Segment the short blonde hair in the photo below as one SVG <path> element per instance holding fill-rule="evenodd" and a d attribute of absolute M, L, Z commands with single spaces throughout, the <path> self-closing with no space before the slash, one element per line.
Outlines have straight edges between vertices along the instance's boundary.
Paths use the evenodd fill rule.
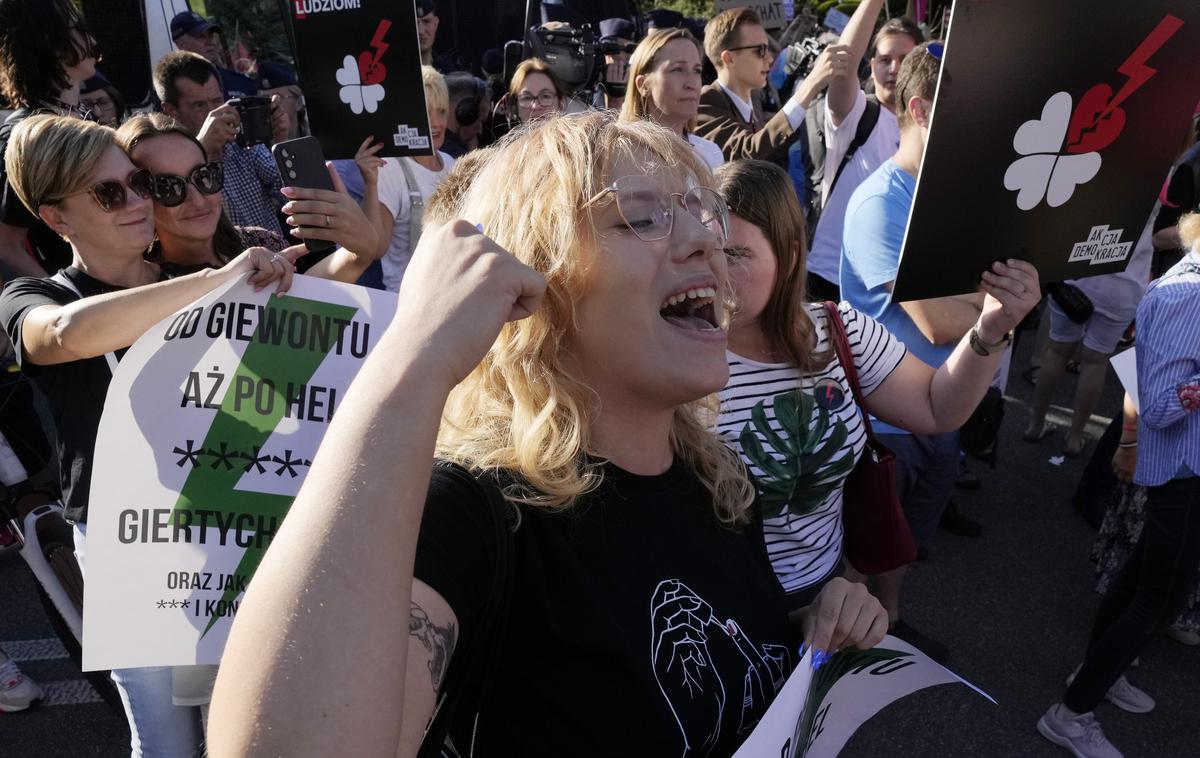
<path fill-rule="evenodd" d="M 678 135 L 650 121 L 617 122 L 609 112 L 591 112 L 552 116 L 510 133 L 479 169 L 459 208 L 466 219 L 481 223 L 484 233 L 547 278 L 548 288 L 540 308 L 529 318 L 506 324 L 482 362 L 453 390 L 445 407 L 437 448 L 438 456 L 486 470 L 515 472 L 523 482 L 505 491 L 510 500 L 540 507 L 565 508 L 600 484 L 604 469 L 587 455 L 593 453 L 588 418 L 598 407 L 594 391 L 570 375 L 568 348 L 577 320 L 576 306 L 589 290 L 586 260 L 577 252 L 596 243 L 589 200 L 612 181 L 613 165 L 625 161 L 712 187 L 710 170 Z M 717 517 L 727 524 L 741 523 L 755 495 L 739 459 L 710 431 L 715 425 L 715 395 L 676 408 L 670 438 L 675 458 L 691 468 L 710 494 Z"/>
<path fill-rule="evenodd" d="M 628 74 L 629 85 L 620 114 L 621 119 L 627 121 L 649 118 L 649 111 L 652 104 L 649 97 L 642 94 L 635 85 L 636 77 L 652 73 L 656 63 L 655 58 L 662 49 L 671 42 L 680 39 L 690 41 L 702 55 L 700 44 L 690 32 L 683 28 L 653 29 L 637 46 L 630 59 Z"/>
<path fill-rule="evenodd" d="M 745 25 L 762 25 L 761 19 L 755 10 L 747 7 L 737 7 L 728 9 L 714 16 L 707 22 L 704 32 L 704 52 L 716 69 L 722 69 L 721 52 L 736 46 L 739 39 L 738 30 Z"/>
<path fill-rule="evenodd" d="M 1200 213 L 1192 212 L 1184 215 L 1179 219 L 1178 226 L 1181 239 L 1184 249 L 1190 249 L 1200 243 Z"/>
<path fill-rule="evenodd" d="M 117 146 L 115 131 L 109 127 L 77 118 L 49 115 L 35 115 L 24 120 L 13 129 L 5 154 L 5 167 L 11 184 L 23 204 L 36 216 L 41 205 L 56 202 L 67 196 L 87 189 L 88 183 L 109 148 Z"/>
<path fill-rule="evenodd" d="M 431 66 L 422 65 L 421 70 L 427 109 L 448 109 L 449 97 L 448 90 L 443 75 Z"/>

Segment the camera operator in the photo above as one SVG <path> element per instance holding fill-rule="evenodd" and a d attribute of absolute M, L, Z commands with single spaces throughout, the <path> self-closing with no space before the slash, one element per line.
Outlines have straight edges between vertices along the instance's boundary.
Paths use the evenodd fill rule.
<path fill-rule="evenodd" d="M 164 56 L 154 68 L 154 87 L 162 103 L 163 112 L 174 118 L 195 135 L 206 151 L 210 160 L 223 163 L 225 184 L 222 193 L 230 220 L 237 226 L 263 228 L 286 236 L 276 210 L 285 202 L 280 192 L 282 182 L 273 158 L 264 142 L 282 141 L 288 137 L 288 121 L 276 95 L 269 101 L 261 100 L 251 106 L 257 119 L 255 124 L 244 124 L 237 100 L 225 101 L 222 95 L 216 66 L 202 56 L 189 52 L 173 52 Z M 256 144 L 238 137 L 269 130 L 270 134 L 258 134 Z M 269 116 L 262 111 L 269 106 Z"/>
<path fill-rule="evenodd" d="M 192 11 L 184 11 L 174 16 L 170 23 L 170 30 L 173 41 L 180 50 L 195 53 L 202 56 L 216 67 L 221 90 L 225 99 L 237 97 L 252 96 L 258 94 L 258 87 L 255 81 L 237 72 L 227 68 L 224 49 L 219 38 L 220 27 L 211 23 L 203 16 Z"/>
<path fill-rule="evenodd" d="M 479 140 L 491 111 L 490 89 L 487 83 L 466 72 L 454 72 L 444 76 L 449 98 L 445 138 L 441 150 L 456 159 L 480 146 Z"/>
<path fill-rule="evenodd" d="M 630 57 L 636 46 L 636 28 L 631 20 L 624 18 L 611 18 L 600 21 L 599 48 L 604 58 L 604 69 L 592 103 L 594 107 L 619 111 L 624 101 L 628 83 Z"/>

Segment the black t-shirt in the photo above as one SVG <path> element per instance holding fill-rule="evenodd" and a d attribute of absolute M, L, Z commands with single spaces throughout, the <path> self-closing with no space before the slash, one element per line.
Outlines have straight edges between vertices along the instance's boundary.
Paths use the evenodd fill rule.
<path fill-rule="evenodd" d="M 3 158 L 13 128 L 33 112 L 26 108 L 15 112 L 0 125 L 0 221 L 11 226 L 27 229 L 29 248 L 40 265 L 49 273 L 70 265 L 72 258 L 70 245 L 50 229 L 41 219 L 26 208 L 9 182 Z"/>
<path fill-rule="evenodd" d="M 785 599 L 769 563 L 758 517 L 736 531 L 717 522 L 707 493 L 688 469 L 678 463 L 663 475 L 643 477 L 606 466 L 604 484 L 568 510 L 553 512 L 524 506 L 514 540 L 515 586 L 501 648 L 505 651 L 481 717 L 477 745 L 481 755 L 562 756 L 656 756 L 684 754 L 686 747 L 705 756 L 731 755 L 756 724 L 794 666 L 799 638 L 787 624 Z M 455 656 L 477 643 L 476 622 L 494 583 L 496 534 L 483 494 L 446 470 L 434 469 L 420 535 L 414 575 L 442 595 L 457 615 L 461 630 Z"/>
<path fill-rule="evenodd" d="M 60 467 L 60 478 L 67 519 L 86 523 L 92 464 L 98 427 L 112 373 L 105 356 L 46 366 L 30 363 L 24 355 L 21 331 L 25 317 L 32 309 L 46 305 L 62 305 L 81 299 L 71 289 L 52 279 L 25 277 L 10 282 L 0 296 L 0 318 L 13 345 L 22 371 L 47 399 L 55 426 Z M 70 266 L 62 271 L 84 297 L 118 291 L 124 288 L 106 284 Z M 118 360 L 124 353 L 124 349 L 116 352 Z"/>

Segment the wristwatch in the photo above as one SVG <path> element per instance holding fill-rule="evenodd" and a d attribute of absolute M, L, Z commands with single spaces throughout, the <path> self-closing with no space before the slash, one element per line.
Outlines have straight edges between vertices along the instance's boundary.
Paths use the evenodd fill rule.
<path fill-rule="evenodd" d="M 1006 348 L 1011 345 L 1014 335 L 1013 331 L 1009 331 L 997 343 L 987 343 L 982 341 L 979 334 L 978 327 L 971 329 L 969 337 L 969 344 L 973 351 L 979 355 L 986 357 L 1001 349 Z"/>

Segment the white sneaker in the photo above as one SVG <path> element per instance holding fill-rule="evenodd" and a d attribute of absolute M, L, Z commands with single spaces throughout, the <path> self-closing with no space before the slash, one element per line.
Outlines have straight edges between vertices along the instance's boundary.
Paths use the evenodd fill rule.
<path fill-rule="evenodd" d="M 1123 758 L 1122 753 L 1107 740 L 1093 713 L 1086 713 L 1072 719 L 1059 718 L 1057 704 L 1050 707 L 1037 723 L 1037 730 L 1048 740 L 1068 750 L 1077 758 Z"/>
<path fill-rule="evenodd" d="M 1116 681 L 1109 689 L 1105 696 L 1107 700 L 1119 708 L 1127 712 L 1140 714 L 1152 711 L 1156 705 L 1155 700 L 1145 692 L 1130 683 L 1123 674 Z M 1066 679 L 1067 687 L 1071 686 L 1081 666 L 1080 666 Z"/>
<path fill-rule="evenodd" d="M 15 712 L 27 709 L 33 701 L 42 699 L 44 694 L 39 686 L 31 680 L 24 676 L 11 659 L 1 653 L 3 661 L 0 665 L 0 712 Z"/>

